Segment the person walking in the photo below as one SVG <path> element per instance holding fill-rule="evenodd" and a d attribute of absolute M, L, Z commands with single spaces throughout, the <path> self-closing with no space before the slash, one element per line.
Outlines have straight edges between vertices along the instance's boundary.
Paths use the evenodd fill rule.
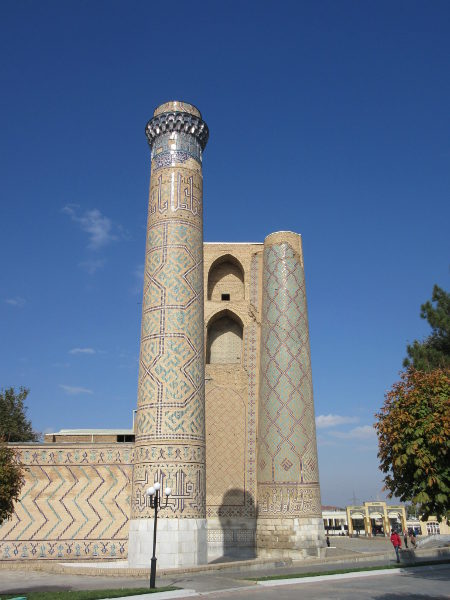
<path fill-rule="evenodd" d="M 400 556 L 399 552 L 401 547 L 401 539 L 397 532 L 393 530 L 390 537 L 390 540 L 394 548 L 396 555 L 397 563 L 400 563 Z"/>
<path fill-rule="evenodd" d="M 406 530 L 405 529 L 403 535 L 405 546 L 405 548 L 408 548 L 408 531 Z"/>

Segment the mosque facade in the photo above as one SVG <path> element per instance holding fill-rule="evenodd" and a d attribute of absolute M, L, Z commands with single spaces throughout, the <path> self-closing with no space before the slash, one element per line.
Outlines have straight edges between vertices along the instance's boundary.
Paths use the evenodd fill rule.
<path fill-rule="evenodd" d="M 154 519 L 146 490 L 156 482 L 172 491 L 158 517 L 158 566 L 171 567 L 198 565 L 223 557 L 230 558 L 319 556 L 325 543 L 321 508 L 303 256 L 300 234 L 289 232 L 273 232 L 260 243 L 203 243 L 203 187 L 202 160 L 210 132 L 197 107 L 183 102 L 168 102 L 158 107 L 145 129 L 151 150 L 151 178 L 149 198 L 136 417 L 132 431 L 68 430 L 46 435 L 43 444 L 16 444 L 18 456 L 26 469 L 26 481 L 12 518 L 0 526 L 0 560 L 74 560 L 127 559 L 130 566 L 149 566 Z"/>

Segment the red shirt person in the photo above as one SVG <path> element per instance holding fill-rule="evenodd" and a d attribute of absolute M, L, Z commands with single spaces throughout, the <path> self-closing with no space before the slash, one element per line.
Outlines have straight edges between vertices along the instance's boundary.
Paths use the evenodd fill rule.
<path fill-rule="evenodd" d="M 401 539 L 397 532 L 393 530 L 391 534 L 390 539 L 391 543 L 393 544 L 396 555 L 397 563 L 399 563 L 400 562 L 399 551 L 401 547 Z"/>

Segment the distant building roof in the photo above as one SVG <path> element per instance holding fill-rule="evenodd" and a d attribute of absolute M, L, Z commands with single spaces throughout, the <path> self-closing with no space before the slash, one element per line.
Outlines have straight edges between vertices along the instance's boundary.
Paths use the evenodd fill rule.
<path fill-rule="evenodd" d="M 133 435 L 135 430 L 126 428 L 128 429 L 62 429 L 56 432 L 49 432 L 45 434 L 47 435 L 105 435 Z"/>

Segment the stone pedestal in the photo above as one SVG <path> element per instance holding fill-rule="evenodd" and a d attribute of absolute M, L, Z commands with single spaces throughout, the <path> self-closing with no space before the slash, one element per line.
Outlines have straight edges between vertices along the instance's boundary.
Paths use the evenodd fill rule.
<path fill-rule="evenodd" d="M 156 555 L 158 568 L 188 567 L 207 563 L 207 528 L 206 519 L 170 519 L 158 518 L 157 527 L 157 534 Z M 150 567 L 150 560 L 152 555 L 154 519 L 132 519 L 130 523 L 129 536 L 129 548 L 128 563 L 134 567 Z"/>
<path fill-rule="evenodd" d="M 301 559 L 313 557 L 321 557 L 324 553 L 324 540 L 323 519 L 316 517 L 309 518 L 298 518 L 288 519 L 284 518 L 268 519 L 261 520 L 258 524 L 257 537 L 258 556 L 262 558 L 284 558 Z"/>

